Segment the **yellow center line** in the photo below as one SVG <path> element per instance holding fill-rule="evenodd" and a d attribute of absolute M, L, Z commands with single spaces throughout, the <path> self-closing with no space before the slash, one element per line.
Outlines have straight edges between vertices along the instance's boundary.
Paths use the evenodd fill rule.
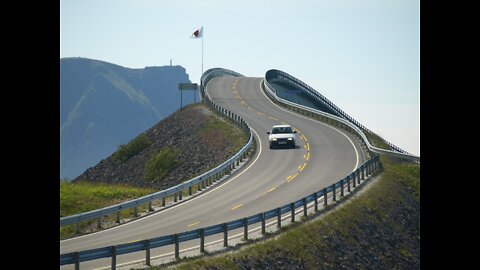
<path fill-rule="evenodd" d="M 301 165 L 301 168 L 298 170 L 303 171 L 305 167 L 307 164 L 308 163 L 304 163 L 302 167 Z"/>
<path fill-rule="evenodd" d="M 299 169 L 303 166 L 301 165 L 300 165 L 296 168 Z"/>
<path fill-rule="evenodd" d="M 268 190 L 268 191 L 263 194 L 265 194 L 269 193 L 275 190 L 277 188 L 275 187 L 272 188 Z"/>
<path fill-rule="evenodd" d="M 247 104 L 242 100 L 240 103 L 245 106 L 247 106 Z"/>
<path fill-rule="evenodd" d="M 308 142 L 307 138 L 302 134 L 302 138 L 307 142 Z"/>
<path fill-rule="evenodd" d="M 307 150 L 310 151 L 310 147 L 308 142 L 306 145 L 307 145 Z"/>
<path fill-rule="evenodd" d="M 274 117 L 270 116 L 267 117 L 272 120 L 278 121 L 278 119 Z"/>
<path fill-rule="evenodd" d="M 308 161 L 310 157 L 310 152 L 307 152 L 307 156 L 306 156 L 305 160 Z"/>
<path fill-rule="evenodd" d="M 249 107 L 248 106 L 248 110 L 253 111 L 255 111 L 253 108 Z"/>
<path fill-rule="evenodd" d="M 190 224 L 186 227 L 191 227 L 196 225 L 200 223 L 198 220 L 197 222 L 195 222 L 191 224 Z"/>
<path fill-rule="evenodd" d="M 242 98 L 237 94 L 235 97 L 235 98 L 240 99 Z"/>
<path fill-rule="evenodd" d="M 265 114 L 261 112 L 257 112 L 257 114 L 263 116 L 267 116 Z"/>
<path fill-rule="evenodd" d="M 243 204 L 240 204 L 236 206 L 232 208 L 231 209 L 231 210 L 235 210 L 243 206 Z"/>
<path fill-rule="evenodd" d="M 287 178 L 287 182 L 289 182 L 293 180 L 296 176 L 298 176 L 299 173 L 295 173 L 294 175 L 290 176 Z"/>

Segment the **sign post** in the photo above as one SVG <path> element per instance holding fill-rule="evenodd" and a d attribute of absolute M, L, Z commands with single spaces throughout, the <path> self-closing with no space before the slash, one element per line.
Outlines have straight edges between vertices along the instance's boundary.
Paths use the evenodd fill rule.
<path fill-rule="evenodd" d="M 198 88 L 198 84 L 196 83 L 179 83 L 178 85 L 178 89 L 179 89 L 181 94 L 180 107 L 181 109 L 183 106 L 183 91 L 188 90 L 193 90 L 194 92 L 194 103 L 196 103 L 196 91 Z"/>

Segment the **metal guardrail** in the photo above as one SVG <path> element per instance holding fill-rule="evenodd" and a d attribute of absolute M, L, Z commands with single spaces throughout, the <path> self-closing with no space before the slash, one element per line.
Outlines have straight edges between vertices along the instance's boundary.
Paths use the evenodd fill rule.
<path fill-rule="evenodd" d="M 296 209 L 303 208 L 303 215 L 307 217 L 307 204 L 314 202 L 314 206 L 315 212 L 318 211 L 319 200 L 323 197 L 323 205 L 327 207 L 329 194 L 331 194 L 332 201 L 337 201 L 337 193 L 340 193 L 340 197 L 344 197 L 344 189 L 351 193 L 352 185 L 354 189 L 375 172 L 381 169 L 381 165 L 378 154 L 365 162 L 349 175 L 333 184 L 296 201 L 276 208 L 247 217 L 232 221 L 207 227 L 171 235 L 170 235 L 123 244 L 64 254 L 60 254 L 60 265 L 75 264 L 76 269 L 80 269 L 80 262 L 82 262 L 111 257 L 111 269 L 116 269 L 116 257 L 119 255 L 141 251 L 145 251 L 145 259 L 146 265 L 150 265 L 150 249 L 171 245 L 175 245 L 175 258 L 179 260 L 179 243 L 187 241 L 200 239 L 200 252 L 205 252 L 205 237 L 221 233 L 223 233 L 224 247 L 228 247 L 228 231 L 244 227 L 244 240 L 248 239 L 248 226 L 257 223 L 261 223 L 262 229 L 262 234 L 265 234 L 266 220 L 277 217 L 277 227 L 281 228 L 282 215 L 286 213 L 290 213 L 292 222 L 294 222 Z M 324 117 L 323 120 L 335 122 L 338 126 L 356 131 L 369 146 L 367 138 L 359 128 L 343 118 L 329 114 L 283 100 L 277 97 L 269 87 L 268 83 L 263 82 L 264 87 L 267 91 L 278 103 L 282 103 L 298 111 L 302 110 L 306 114 L 310 113 L 318 118 Z M 213 103 L 205 92 L 204 87 L 209 80 L 216 76 L 210 76 L 206 73 L 213 72 L 210 74 L 224 74 L 228 76 L 238 76 L 236 72 L 220 69 L 212 69 L 205 72 L 202 76 L 201 94 L 205 102 L 223 111 L 228 111 Z M 379 150 L 391 152 L 387 150 L 379 149 Z M 375 149 L 371 144 L 370 148 Z"/>
<path fill-rule="evenodd" d="M 303 216 L 307 216 L 307 205 L 313 201 L 315 212 L 317 212 L 319 203 L 323 200 L 323 205 L 327 207 L 329 195 L 330 194 L 331 201 L 337 201 L 337 196 L 341 197 L 345 197 L 345 189 L 350 192 L 361 184 L 361 180 L 365 181 L 370 176 L 381 168 L 378 154 L 364 163 L 349 175 L 333 184 L 296 201 L 276 208 L 247 217 L 228 222 L 207 227 L 175 234 L 123 244 L 64 254 L 60 254 L 60 265 L 75 264 L 76 269 L 80 269 L 80 262 L 82 262 L 111 257 L 111 269 L 116 269 L 116 256 L 134 252 L 145 251 L 145 257 L 146 265 L 150 265 L 151 257 L 151 249 L 171 245 L 175 245 L 175 258 L 180 259 L 179 244 L 186 241 L 200 239 L 200 251 L 205 253 L 205 237 L 221 233 L 224 233 L 223 242 L 224 247 L 228 247 L 228 232 L 240 228 L 244 227 L 244 239 L 248 240 L 248 226 L 254 224 L 261 223 L 262 230 L 262 234 L 266 234 L 266 220 L 277 217 L 277 228 L 281 228 L 282 215 L 286 213 L 290 213 L 292 222 L 295 222 L 295 213 L 298 208 L 303 208 Z"/>
<path fill-rule="evenodd" d="M 77 224 L 77 230 L 78 232 L 79 223 L 88 220 L 97 219 L 110 214 L 117 213 L 117 224 L 119 221 L 119 212 L 126 209 L 135 208 L 134 215 L 136 215 L 136 207 L 147 203 L 151 203 L 153 200 L 162 199 L 164 205 L 164 198 L 173 195 L 176 197 L 177 193 L 180 200 L 182 199 L 182 191 L 188 189 L 191 196 L 192 192 L 192 186 L 199 185 L 199 190 L 203 187 L 208 186 L 210 182 L 215 181 L 230 171 L 244 159 L 253 142 L 253 134 L 245 121 L 237 115 L 219 106 L 213 102 L 208 97 L 203 101 L 215 111 L 232 120 L 237 125 L 243 129 L 249 136 L 247 143 L 241 148 L 239 152 L 217 167 L 201 175 L 175 186 L 161 191 L 132 200 L 103 208 L 87 212 L 66 217 L 60 218 L 60 226 L 72 224 Z M 215 77 L 222 76 L 244 76 L 240 74 L 229 70 L 218 68 L 208 70 L 201 76 L 201 92 L 204 97 L 204 89 L 209 80 Z M 149 205 L 149 211 L 153 210 Z"/>
<path fill-rule="evenodd" d="M 379 136 L 382 140 L 398 152 L 384 149 L 373 146 L 369 141 L 363 131 L 374 133 L 356 121 L 315 90 L 301 81 L 286 73 L 278 70 L 268 70 L 265 77 L 261 84 L 270 98 L 277 103 L 281 104 L 285 107 L 292 109 L 303 114 L 307 114 L 315 118 L 325 121 L 329 121 L 335 125 L 345 128 L 358 134 L 359 138 L 363 141 L 369 150 L 373 152 L 410 160 L 417 162 L 420 162 L 420 157 L 411 154 L 393 145 Z M 288 101 L 279 97 L 276 93 L 274 86 L 268 80 L 278 81 L 282 81 L 297 87 L 303 90 L 317 101 L 326 106 L 331 110 L 336 111 L 338 115 L 334 115 L 302 105 Z"/>
<path fill-rule="evenodd" d="M 269 82 L 276 82 L 274 81 L 284 82 L 297 87 L 306 92 L 309 96 L 335 113 L 335 115 L 343 118 L 349 121 L 358 127 L 363 131 L 376 134 L 370 130 L 361 124 L 339 108 L 332 102 L 320 93 L 305 83 L 294 77 L 280 70 L 273 69 L 266 72 L 265 80 Z M 415 156 L 389 142 L 380 136 L 375 134 L 393 149 L 396 151 L 408 154 L 412 156 Z"/>

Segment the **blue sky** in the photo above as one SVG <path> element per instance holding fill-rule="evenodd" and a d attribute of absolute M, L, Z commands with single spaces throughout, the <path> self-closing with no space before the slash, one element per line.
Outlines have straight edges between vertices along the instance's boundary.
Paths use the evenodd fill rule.
<path fill-rule="evenodd" d="M 268 69 L 279 69 L 296 77 L 320 92 L 361 123 L 384 138 L 411 153 L 420 155 L 420 28 L 419 1 L 409 0 L 252 0 L 235 1 L 216 0 L 60 0 L 60 57 L 83 57 L 105 61 L 131 68 L 168 65 L 171 58 L 174 65 L 183 65 L 193 82 L 198 82 L 201 75 L 201 40 L 189 38 L 196 29 L 204 26 L 204 70 L 215 67 L 227 68 L 248 76 L 263 77 Z"/>

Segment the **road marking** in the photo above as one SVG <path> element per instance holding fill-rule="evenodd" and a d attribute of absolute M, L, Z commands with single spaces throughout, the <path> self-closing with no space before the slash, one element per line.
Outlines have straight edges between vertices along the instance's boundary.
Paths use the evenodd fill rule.
<path fill-rule="evenodd" d="M 191 227 L 196 225 L 200 223 L 198 220 L 197 222 L 195 222 L 191 224 L 190 224 L 186 227 Z"/>
<path fill-rule="evenodd" d="M 266 116 L 264 113 L 260 112 L 257 111 L 257 114 L 261 116 Z"/>
<path fill-rule="evenodd" d="M 236 206 L 232 208 L 231 209 L 231 210 L 235 210 L 243 206 L 243 204 L 240 204 Z"/>
<path fill-rule="evenodd" d="M 270 116 L 267 117 L 272 120 L 278 121 L 278 119 L 274 117 Z"/>
<path fill-rule="evenodd" d="M 356 156 L 356 163 L 352 170 L 352 172 L 356 170 L 359 164 L 359 155 L 358 151 L 356 147 L 352 141 L 345 133 L 338 129 L 334 127 L 321 122 L 320 121 L 309 118 L 298 113 L 293 112 L 282 107 L 274 103 L 264 92 L 265 91 L 260 91 L 268 101 L 276 107 L 282 110 L 291 114 L 293 114 L 316 123 L 323 125 L 332 129 L 340 133 L 345 136 L 352 146 L 355 152 Z M 262 89 L 261 84 L 262 86 L 262 81 L 260 81 L 259 85 L 260 89 Z"/>
<path fill-rule="evenodd" d="M 306 145 L 307 146 L 307 150 L 310 151 L 310 147 L 308 142 Z"/>
<path fill-rule="evenodd" d="M 272 188 L 263 194 L 266 194 L 271 192 L 275 190 L 277 188 L 275 187 Z"/>
<path fill-rule="evenodd" d="M 254 109 L 249 106 L 248 109 L 248 110 L 252 111 L 256 111 Z"/>
<path fill-rule="evenodd" d="M 307 152 L 307 154 L 305 160 L 308 161 L 310 157 L 310 152 Z"/>
<path fill-rule="evenodd" d="M 293 180 L 296 176 L 298 176 L 299 173 L 295 173 L 294 175 L 290 176 L 287 178 L 287 182 L 289 182 Z"/>
<path fill-rule="evenodd" d="M 300 166 L 302 167 L 298 170 L 303 171 L 306 165 L 307 165 L 306 161 L 303 165 L 304 166 Z"/>
<path fill-rule="evenodd" d="M 303 165 L 300 165 L 296 168 L 299 170 L 302 166 Z"/>
<path fill-rule="evenodd" d="M 307 138 L 302 134 L 301 138 L 302 138 L 307 142 L 308 142 Z"/>

